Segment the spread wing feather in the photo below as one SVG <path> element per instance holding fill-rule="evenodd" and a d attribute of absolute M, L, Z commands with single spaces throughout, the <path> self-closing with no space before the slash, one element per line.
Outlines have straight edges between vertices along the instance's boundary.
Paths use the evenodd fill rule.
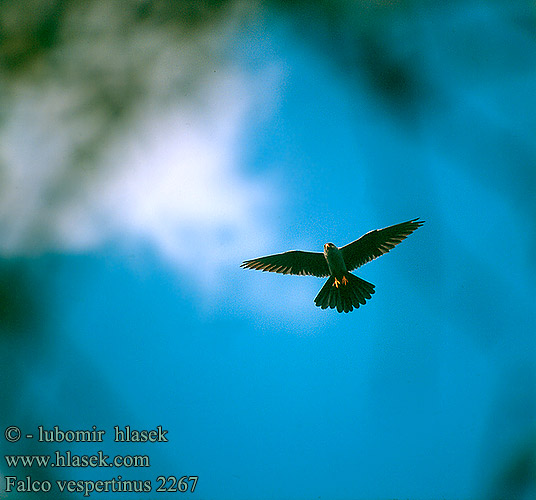
<path fill-rule="evenodd" d="M 358 239 L 342 247 L 341 250 L 348 271 L 355 269 L 372 260 L 388 252 L 424 223 L 417 218 L 412 220 L 387 227 L 382 229 L 370 231 Z"/>
<path fill-rule="evenodd" d="M 286 252 L 244 261 L 240 266 L 244 268 L 288 274 L 301 275 L 310 275 L 320 277 L 330 276 L 329 269 L 323 253 L 293 250 Z"/>

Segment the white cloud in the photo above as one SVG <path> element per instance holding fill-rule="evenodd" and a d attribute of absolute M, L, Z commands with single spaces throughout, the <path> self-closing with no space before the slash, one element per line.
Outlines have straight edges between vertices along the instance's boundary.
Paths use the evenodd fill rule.
<path fill-rule="evenodd" d="M 58 116 L 51 116 L 52 125 L 46 126 L 47 99 L 38 100 L 31 96 L 16 110 L 4 139 L 9 155 L 5 177 L 0 231 L 11 236 L 2 240 L 3 253 L 25 253 L 53 249 L 63 251 L 86 251 L 97 248 L 110 241 L 128 245 L 141 241 L 148 244 L 178 271 L 195 273 L 198 281 L 210 284 L 217 278 L 218 270 L 230 264 L 236 265 L 237 256 L 254 254 L 271 239 L 271 229 L 265 222 L 275 202 L 273 188 L 269 182 L 246 176 L 243 161 L 242 140 L 247 114 L 256 103 L 252 83 L 239 75 L 219 75 L 216 85 L 209 86 L 198 97 L 203 103 L 203 107 L 186 107 L 181 100 L 166 109 L 151 110 L 114 142 L 94 175 L 72 191 L 76 194 L 51 201 L 46 195 L 66 173 L 60 160 L 69 149 L 60 136 L 67 133 Z M 50 226 L 49 237 L 37 242 L 28 236 L 41 218 Z M 33 121 L 28 121 L 28 108 L 32 108 Z"/>

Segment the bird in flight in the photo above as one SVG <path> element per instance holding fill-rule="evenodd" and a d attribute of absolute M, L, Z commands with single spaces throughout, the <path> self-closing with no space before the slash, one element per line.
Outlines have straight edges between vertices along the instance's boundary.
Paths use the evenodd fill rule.
<path fill-rule="evenodd" d="M 241 265 L 242 268 L 274 272 L 285 274 L 306 275 L 329 278 L 319 292 L 314 300 L 315 304 L 323 309 L 329 308 L 336 308 L 339 313 L 343 312 L 347 313 L 360 306 L 365 304 L 375 291 L 373 285 L 349 272 L 388 252 L 423 224 L 425 223 L 417 218 L 409 221 L 393 225 L 382 229 L 370 231 L 356 240 L 342 247 L 338 247 L 331 243 L 325 243 L 323 253 L 294 250 L 244 261 Z"/>

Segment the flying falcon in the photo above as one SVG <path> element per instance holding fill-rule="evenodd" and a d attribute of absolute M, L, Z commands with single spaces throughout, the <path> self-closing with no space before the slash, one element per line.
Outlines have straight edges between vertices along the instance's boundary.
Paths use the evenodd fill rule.
<path fill-rule="evenodd" d="M 324 244 L 324 253 L 295 250 L 244 261 L 240 266 L 244 268 L 275 272 L 284 274 L 309 275 L 329 278 L 319 292 L 314 300 L 316 305 L 323 309 L 329 308 L 336 308 L 338 312 L 349 312 L 363 304 L 375 293 L 374 285 L 354 275 L 349 272 L 388 252 L 424 223 L 418 218 L 381 229 L 370 231 L 356 240 L 340 248 L 331 243 Z"/>

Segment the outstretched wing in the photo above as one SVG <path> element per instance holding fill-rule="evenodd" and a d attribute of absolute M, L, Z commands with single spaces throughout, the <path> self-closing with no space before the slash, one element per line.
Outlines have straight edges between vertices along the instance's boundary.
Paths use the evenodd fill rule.
<path fill-rule="evenodd" d="M 341 250 L 348 271 L 355 269 L 372 260 L 388 252 L 424 223 L 417 218 L 412 220 L 387 227 L 382 229 L 370 231 L 358 239 L 342 247 Z"/>
<path fill-rule="evenodd" d="M 300 251 L 295 250 L 244 261 L 241 265 L 242 268 L 254 269 L 258 270 L 275 272 L 284 274 L 305 275 L 310 275 L 320 277 L 330 276 L 329 269 L 323 253 Z"/>

